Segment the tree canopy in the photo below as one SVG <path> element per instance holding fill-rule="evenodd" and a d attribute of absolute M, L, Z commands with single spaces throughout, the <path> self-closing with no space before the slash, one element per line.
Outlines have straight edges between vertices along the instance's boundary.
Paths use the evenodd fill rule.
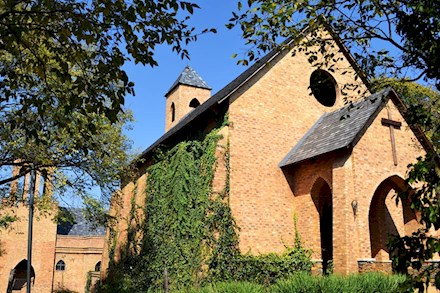
<path fill-rule="evenodd" d="M 197 39 L 198 34 L 208 31 L 197 31 L 187 23 L 199 5 L 187 1 L 173 0 L 154 1 L 146 0 L 128 2 L 121 0 L 98 0 L 88 1 L 66 0 L 0 0 L 0 188 L 4 191 L 8 189 L 10 182 L 25 177 L 33 168 L 49 177 L 58 193 L 64 193 L 69 188 L 78 194 L 83 195 L 92 188 L 92 183 L 98 185 L 104 193 L 110 194 L 114 188 L 122 168 L 127 165 L 128 157 L 126 153 L 128 143 L 122 132 L 123 124 L 131 119 L 124 109 L 124 99 L 127 94 L 134 94 L 134 85 L 122 67 L 129 60 L 149 66 L 156 66 L 155 49 L 162 44 L 168 45 L 183 58 L 189 57 L 185 45 Z M 21 170 L 12 176 L 13 166 Z"/>
<path fill-rule="evenodd" d="M 434 82 L 437 88 L 440 89 L 440 24 L 438 14 L 440 10 L 440 2 L 431 0 L 413 1 L 408 0 L 404 1 L 314 1 L 306 0 L 302 1 L 282 0 L 269 1 L 265 0 L 249 0 L 238 2 L 238 11 L 234 12 L 228 27 L 239 26 L 242 30 L 243 36 L 252 47 L 247 52 L 241 62 L 252 60 L 261 53 L 278 46 L 279 39 L 298 35 L 307 28 L 314 28 L 324 24 L 331 28 L 338 37 L 355 57 L 367 77 L 373 78 L 383 74 L 401 79 L 406 78 L 412 80 L 422 79 Z M 336 62 L 331 55 L 332 51 L 326 51 L 324 44 L 330 40 L 323 39 L 321 34 L 311 33 L 304 46 L 318 45 L 323 49 L 319 52 L 328 57 L 327 64 Z"/>

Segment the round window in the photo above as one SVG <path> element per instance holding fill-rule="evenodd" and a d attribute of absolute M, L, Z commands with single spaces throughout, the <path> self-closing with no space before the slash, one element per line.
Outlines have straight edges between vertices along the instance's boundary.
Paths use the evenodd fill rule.
<path fill-rule="evenodd" d="M 319 102 L 323 105 L 329 107 L 333 106 L 335 104 L 337 95 L 337 85 L 336 81 L 331 74 L 324 70 L 319 69 L 314 71 L 311 75 L 310 80 L 310 86 L 312 93 Z"/>

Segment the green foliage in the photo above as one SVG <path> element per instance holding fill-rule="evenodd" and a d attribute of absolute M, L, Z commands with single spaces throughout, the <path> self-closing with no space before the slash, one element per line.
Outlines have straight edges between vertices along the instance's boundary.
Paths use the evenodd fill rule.
<path fill-rule="evenodd" d="M 53 293 L 78 293 L 78 292 L 67 289 L 58 289 L 53 291 L 55 292 Z"/>
<path fill-rule="evenodd" d="M 279 280 L 275 284 L 268 286 L 264 286 L 249 282 L 238 282 L 234 281 L 228 282 L 212 283 L 200 288 L 189 288 L 170 292 L 183 293 L 242 293 L 302 293 L 359 293 L 357 292 L 368 293 L 387 292 L 391 293 L 396 292 L 401 292 L 402 285 L 406 279 L 403 275 L 387 275 L 379 273 L 368 273 L 345 276 L 340 275 L 322 276 L 313 276 L 308 273 L 302 272 L 298 272 Z M 164 291 L 148 291 L 151 293 Z"/>
<path fill-rule="evenodd" d="M 279 38 L 296 37 L 310 27 L 311 31 L 306 40 L 302 40 L 299 51 L 304 50 L 309 57 L 309 61 L 319 67 L 324 66 L 334 71 L 339 60 L 335 55 L 329 39 L 314 31 L 323 24 L 330 26 L 337 36 L 352 53 L 368 78 L 373 78 L 383 73 L 400 78 L 405 77 L 405 74 L 417 72 L 418 78 L 430 79 L 435 82 L 438 90 L 440 87 L 440 38 L 440 24 L 438 13 L 440 6 L 439 2 L 431 0 L 415 1 L 315 1 L 307 0 L 303 1 L 281 0 L 272 1 L 264 0 L 239 1 L 237 12 L 234 12 L 227 27 L 231 28 L 237 26 L 241 28 L 243 36 L 251 46 L 240 63 L 246 64 L 256 58 L 261 53 L 278 47 Z M 310 48 L 316 46 L 315 50 Z"/>
<path fill-rule="evenodd" d="M 0 229 L 4 229 L 9 227 L 8 226 L 12 223 L 17 220 L 17 217 L 14 215 L 12 215 L 8 213 L 4 215 L 0 215 Z"/>
<path fill-rule="evenodd" d="M 247 281 L 260 284 L 267 285 L 273 284 L 277 280 L 285 278 L 295 272 L 302 272 L 306 273 L 311 271 L 312 263 L 310 259 L 311 255 L 311 251 L 303 248 L 298 230 L 296 224 L 296 214 L 294 218 L 295 238 L 294 245 L 290 247 L 287 246 L 285 251 L 281 254 L 272 253 L 259 255 L 255 256 L 250 254 L 240 255 L 235 256 L 235 262 L 233 280 Z"/>
<path fill-rule="evenodd" d="M 311 265 L 309 252 L 303 248 L 298 233 L 294 245 L 280 255 L 272 254 L 256 256 L 239 254 L 237 228 L 233 219 L 229 205 L 229 148 L 227 144 L 223 157 L 217 157 L 218 142 L 221 137 L 218 133 L 220 129 L 215 129 L 200 138 L 181 142 L 167 151 L 157 151 L 155 163 L 148 168 L 145 208 L 145 223 L 137 222 L 136 230 L 140 229 L 143 235 L 140 252 L 128 244 L 121 252 L 121 261 L 111 264 L 109 278 L 102 287 L 103 292 L 140 292 L 148 290 L 157 290 L 164 287 L 164 276 L 166 271 L 170 290 L 176 290 L 182 288 L 196 288 L 203 284 L 229 280 L 248 281 L 268 284 L 297 270 L 310 270 Z M 213 180 L 218 160 L 224 160 L 226 175 L 224 189 L 219 192 L 213 192 Z M 232 287 L 226 285 L 220 292 L 238 292 Z M 228 124 L 223 121 L 218 121 L 219 128 Z M 134 218 L 134 213 L 130 213 L 129 224 Z"/>
<path fill-rule="evenodd" d="M 404 101 L 408 108 L 407 115 L 408 123 L 411 125 L 419 125 L 424 131 L 430 139 L 437 151 L 440 144 L 440 93 L 436 90 L 430 87 L 421 85 L 417 83 L 404 80 L 400 80 L 388 78 L 377 78 L 372 81 L 372 92 L 376 92 L 386 87 L 392 86 L 397 93 Z"/>
<path fill-rule="evenodd" d="M 13 101 L 20 118 L 20 123 L 13 123 L 10 128 L 26 130 L 25 126 L 34 122 L 24 115 L 30 109 L 40 109 L 44 111 L 46 105 L 58 104 L 65 115 L 70 116 L 73 112 L 87 116 L 91 113 L 102 114 L 112 122 L 117 122 L 117 116 L 121 113 L 125 94 L 134 94 L 133 85 L 122 67 L 127 60 L 152 66 L 158 65 L 154 54 L 157 45 L 166 44 L 182 57 L 189 57 L 185 45 L 197 39 L 197 32 L 188 23 L 190 16 L 199 8 L 197 4 L 181 0 L 156 1 L 136 1 L 132 2 L 107 0 L 83 1 L 67 0 L 33 1 L 0 0 L 0 55 L 7 57 L 0 62 L 0 111 L 8 111 Z M 67 121 L 62 115 L 53 121 L 58 126 L 65 126 Z M 25 134 L 30 137 L 38 137 L 30 127 Z M 81 69 L 79 76 L 73 73 L 71 69 Z M 94 124 L 86 124 L 85 130 Z"/>
<path fill-rule="evenodd" d="M 296 273 L 287 279 L 281 280 L 269 289 L 268 292 L 285 293 L 289 293 L 293 292 L 298 293 L 318 293 L 322 292 L 331 293 L 338 293 L 342 292 L 347 293 L 353 292 L 354 293 L 361 292 L 365 293 L 386 292 L 400 292 L 400 286 L 405 281 L 405 277 L 397 275 L 392 276 L 379 273 L 369 273 L 344 276 L 339 275 L 321 276 L 314 276 L 304 273 Z"/>
<path fill-rule="evenodd" d="M 90 198 L 91 194 L 100 192 L 102 197 L 98 200 L 108 200 L 113 192 L 118 188 L 121 173 L 128 165 L 130 158 L 128 151 L 130 144 L 123 132 L 124 124 L 132 119 L 129 113 L 120 116 L 117 123 L 112 123 L 103 115 L 91 114 L 87 116 L 77 113 L 73 113 L 66 122 L 66 127 L 57 127 L 53 120 L 54 116 L 65 116 L 58 106 L 47 105 L 45 111 L 41 113 L 30 111 L 26 114 L 35 120 L 29 127 L 34 129 L 39 137 L 44 139 L 44 143 L 34 138 L 28 137 L 23 130 L 4 127 L 0 128 L 0 148 L 2 152 L 0 159 L 0 184 L 2 188 L 1 198 L 10 197 L 8 203 L 13 204 L 22 199 L 24 178 L 34 169 L 41 175 L 44 181 L 43 196 L 36 199 L 36 206 L 41 209 L 52 207 L 53 197 L 48 195 L 54 194 L 59 199 L 73 197 L 84 200 L 85 205 L 94 208 L 98 207 L 96 199 Z M 84 136 L 83 126 L 87 123 L 94 123 L 94 133 L 92 137 Z M 7 123 L 8 116 L 0 116 L 0 123 Z M 17 182 L 17 189 L 11 193 L 12 181 Z M 13 168 L 19 170 L 18 174 L 13 174 Z M 9 114 L 16 113 L 11 110 Z"/>
<path fill-rule="evenodd" d="M 18 218 L 14 215 L 11 215 L 9 212 L 4 215 L 1 212 L 0 215 L 0 230 L 3 229 L 5 229 L 9 227 L 11 223 L 15 222 L 17 219 Z M 5 252 L 3 248 L 2 250 L 1 244 L 1 240 L 0 243 L 0 256 Z"/>
<path fill-rule="evenodd" d="M 271 284 L 280 279 L 285 278 L 294 272 L 310 272 L 312 264 L 310 260 L 310 253 L 301 247 L 287 247 L 286 251 L 281 254 L 270 253 L 256 256 L 250 255 L 245 255 L 237 257 L 236 261 L 235 274 L 234 279 L 237 280 L 249 281 L 255 283 L 267 285 Z"/>
<path fill-rule="evenodd" d="M 195 288 L 191 288 L 177 291 L 177 292 L 182 293 L 262 293 L 266 292 L 265 288 L 264 286 L 249 282 L 220 282 L 197 289 Z"/>
<path fill-rule="evenodd" d="M 49 173 L 45 180 L 54 184 L 52 190 L 57 190 L 59 195 L 72 195 L 87 198 L 90 193 L 102 192 L 106 198 L 118 187 L 119 175 L 129 160 L 126 155 L 127 141 L 121 132 L 121 126 L 131 118 L 123 107 L 126 94 L 134 94 L 134 86 L 123 69 L 125 62 L 131 60 L 145 65 L 156 66 L 155 50 L 157 45 L 165 44 L 183 58 L 189 57 L 186 45 L 196 40 L 198 35 L 209 30 L 198 32 L 187 23 L 195 10 L 199 8 L 197 4 L 182 0 L 151 1 L 95 0 L 91 1 L 55 0 L 31 1 L 0 0 L 0 153 L 0 191 L 2 196 L 8 196 L 10 191 L 3 187 L 16 179 L 21 179 L 30 172 L 31 165 L 43 174 L 45 169 Z M 11 177 L 13 167 L 20 168 L 20 173 Z"/>
<path fill-rule="evenodd" d="M 410 124 L 420 126 L 431 141 L 433 149 L 424 157 L 418 158 L 416 162 L 409 166 L 406 182 L 416 188 L 407 192 L 400 193 L 397 200 L 410 198 L 411 202 L 411 207 L 419 216 L 419 221 L 422 226 L 418 231 L 408 236 L 391 238 L 389 244 L 394 270 L 411 276 L 407 281 L 408 287 L 417 288 L 423 291 L 423 287 L 427 287 L 430 282 L 434 281 L 437 287 L 440 288 L 440 275 L 437 267 L 424 263 L 440 252 L 440 242 L 438 238 L 432 236 L 432 232 L 440 230 L 440 202 L 438 197 L 440 177 L 439 160 L 438 155 L 440 144 L 440 93 L 428 87 L 411 82 L 392 79 L 378 79 L 373 82 L 374 90 L 391 85 L 408 106 L 407 116 Z"/>
<path fill-rule="evenodd" d="M 90 290 L 92 280 L 91 277 L 91 272 L 90 270 L 87 274 L 86 285 L 85 283 L 84 293 L 88 293 L 92 292 Z"/>
<path fill-rule="evenodd" d="M 146 205 L 145 212 L 147 218 L 144 233 L 145 254 L 143 258 L 147 272 L 146 281 L 154 287 L 163 287 L 163 275 L 165 268 L 169 273 L 170 287 L 175 288 L 190 284 L 197 284 L 205 260 L 208 252 L 203 244 L 211 241 L 212 232 L 209 225 L 206 221 L 211 211 L 212 184 L 214 169 L 216 144 L 219 136 L 214 132 L 201 141 L 195 140 L 180 143 L 167 152 L 159 154 L 158 163 L 149 168 L 148 172 Z"/>

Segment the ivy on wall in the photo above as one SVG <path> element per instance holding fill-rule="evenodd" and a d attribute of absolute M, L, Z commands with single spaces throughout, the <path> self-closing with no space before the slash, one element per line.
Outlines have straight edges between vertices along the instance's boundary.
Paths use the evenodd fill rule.
<path fill-rule="evenodd" d="M 146 273 L 146 282 L 156 288 L 163 286 L 165 269 L 167 271 L 170 289 L 190 285 L 197 285 L 206 274 L 212 254 L 218 250 L 218 242 L 224 238 L 222 229 L 223 222 L 228 221 L 232 229 L 234 225 L 228 207 L 228 203 L 224 201 L 224 194 L 214 194 L 212 186 L 216 164 L 216 154 L 217 144 L 221 136 L 216 128 L 202 139 L 196 140 L 183 141 L 168 151 L 157 153 L 157 163 L 151 166 L 148 171 L 145 212 L 146 218 L 144 229 L 143 269 Z"/>
<path fill-rule="evenodd" d="M 191 286 L 197 287 L 206 282 L 229 280 L 246 280 L 264 283 L 271 283 L 276 279 L 298 270 L 311 270 L 310 253 L 297 242 L 280 255 L 272 254 L 260 256 L 241 255 L 238 246 L 237 228 L 232 216 L 229 204 L 229 147 L 228 143 L 220 156 L 216 153 L 221 136 L 218 131 L 228 123 L 226 117 L 219 127 L 197 139 L 183 141 L 168 150 L 160 150 L 156 152 L 155 163 L 149 167 L 148 171 L 143 223 L 138 223 L 137 229 L 141 229 L 143 237 L 140 251 L 121 259 L 119 264 L 114 264 L 109 276 L 107 288 L 109 292 L 119 292 L 142 291 L 163 288 L 166 282 L 169 290 Z M 214 174 L 219 160 L 224 160 L 226 175 L 223 190 L 214 192 L 213 187 Z"/>

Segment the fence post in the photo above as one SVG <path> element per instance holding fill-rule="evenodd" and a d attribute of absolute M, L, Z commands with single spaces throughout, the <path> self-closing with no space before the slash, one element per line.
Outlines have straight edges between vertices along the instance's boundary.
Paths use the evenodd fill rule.
<path fill-rule="evenodd" d="M 168 273 L 167 268 L 165 268 L 164 273 L 164 292 L 166 293 L 170 292 L 167 290 L 169 290 L 168 277 Z"/>

